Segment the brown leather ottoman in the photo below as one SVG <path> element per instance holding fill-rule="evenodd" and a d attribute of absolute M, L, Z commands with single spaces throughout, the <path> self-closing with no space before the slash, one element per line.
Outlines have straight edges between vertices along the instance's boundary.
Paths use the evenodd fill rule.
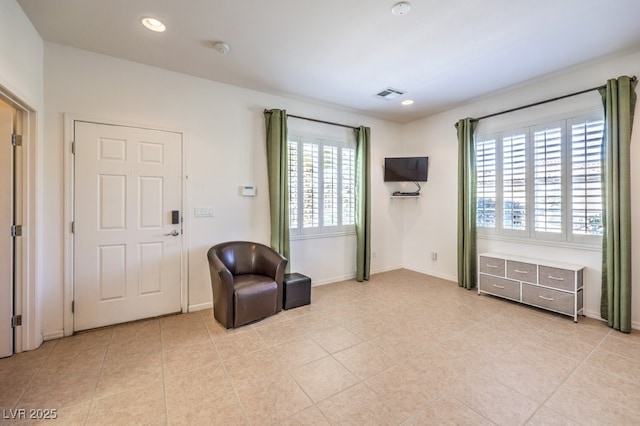
<path fill-rule="evenodd" d="M 311 279 L 303 274 L 297 273 L 284 274 L 283 286 L 284 290 L 283 299 L 283 308 L 286 310 L 297 307 L 310 304 L 311 284 Z"/>

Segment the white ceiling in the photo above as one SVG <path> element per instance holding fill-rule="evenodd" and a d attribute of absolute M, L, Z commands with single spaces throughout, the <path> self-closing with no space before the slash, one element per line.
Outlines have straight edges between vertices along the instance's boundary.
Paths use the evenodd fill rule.
<path fill-rule="evenodd" d="M 588 62 L 640 49 L 640 0 L 411 0 L 412 10 L 404 16 L 393 16 L 390 10 L 394 0 L 17 0 L 44 40 L 45 40 L 264 92 L 333 104 L 369 115 L 404 123 L 427 116 L 480 96 Z M 142 16 L 154 16 L 166 24 L 167 32 L 159 34 L 148 31 L 138 22 Z M 392 101 L 375 98 L 374 94 L 387 87 L 403 90 L 406 94 Z M 222 55 L 212 48 L 214 41 L 225 41 L 232 47 L 228 54 Z M 412 106 L 401 106 L 400 101 L 409 98 L 416 100 Z"/>

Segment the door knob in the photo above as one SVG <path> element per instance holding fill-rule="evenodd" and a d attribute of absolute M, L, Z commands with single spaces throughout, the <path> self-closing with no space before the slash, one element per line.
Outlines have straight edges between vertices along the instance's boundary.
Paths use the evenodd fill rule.
<path fill-rule="evenodd" d="M 171 231 L 172 232 L 164 235 L 168 236 L 177 236 L 179 235 L 179 231 L 175 229 Z"/>

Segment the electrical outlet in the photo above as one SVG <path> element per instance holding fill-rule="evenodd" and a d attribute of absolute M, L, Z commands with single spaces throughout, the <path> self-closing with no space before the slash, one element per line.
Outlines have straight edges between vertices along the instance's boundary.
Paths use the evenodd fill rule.
<path fill-rule="evenodd" d="M 431 252 L 431 260 L 436 261 L 437 261 L 438 255 L 438 253 L 436 252 Z"/>

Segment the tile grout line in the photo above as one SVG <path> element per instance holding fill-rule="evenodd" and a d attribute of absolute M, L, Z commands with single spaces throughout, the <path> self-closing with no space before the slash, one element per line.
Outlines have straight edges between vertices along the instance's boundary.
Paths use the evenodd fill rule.
<path fill-rule="evenodd" d="M 529 422 L 534 417 L 559 390 L 575 373 L 584 363 L 602 344 L 607 337 L 611 334 L 612 330 L 609 330 L 587 355 L 569 372 L 563 381 L 556 386 L 554 390 L 545 400 L 540 403 L 538 407 L 526 420 L 525 424 Z M 557 413 L 560 414 L 566 418 L 566 416 L 562 413 Z M 572 421 L 577 421 L 572 419 L 568 419 Z M 555 412 L 558 411 L 551 409 Z"/>
<path fill-rule="evenodd" d="M 56 341 L 53 347 L 42 361 L 25 386 L 23 390 L 18 397 L 16 401 L 12 407 L 17 410 L 18 405 L 25 394 L 29 389 L 33 383 L 37 375 L 42 369 L 45 363 L 51 356 L 56 346 L 58 346 L 60 339 L 56 339 Z M 2 424 L 9 424 L 8 420 L 7 422 Z"/>
<path fill-rule="evenodd" d="M 242 413 L 245 424 L 250 424 L 246 415 L 244 406 L 240 400 L 238 393 L 238 390 L 232 380 L 223 359 L 218 350 L 218 348 L 209 329 L 209 328 L 205 322 L 205 327 L 209 336 L 209 338 L 218 357 L 218 359 L 225 375 L 225 377 L 232 389 L 233 389 L 235 400 L 240 408 Z M 262 338 L 258 332 L 258 337 Z"/>
<path fill-rule="evenodd" d="M 169 423 L 168 409 L 167 398 L 166 385 L 165 362 L 165 354 L 163 338 L 162 331 L 162 324 L 161 320 L 158 320 L 158 331 L 160 339 L 161 362 L 163 394 L 164 410 L 165 424 L 168 425 Z"/>
<path fill-rule="evenodd" d="M 105 349 L 105 350 L 100 368 L 100 371 L 98 375 L 91 400 L 89 402 L 89 406 L 85 415 L 84 424 L 87 425 L 94 403 L 97 397 L 97 390 L 101 380 L 107 356 L 111 347 L 113 336 L 113 332 L 114 328 L 111 328 L 111 332 L 109 336 L 109 341 Z"/>

